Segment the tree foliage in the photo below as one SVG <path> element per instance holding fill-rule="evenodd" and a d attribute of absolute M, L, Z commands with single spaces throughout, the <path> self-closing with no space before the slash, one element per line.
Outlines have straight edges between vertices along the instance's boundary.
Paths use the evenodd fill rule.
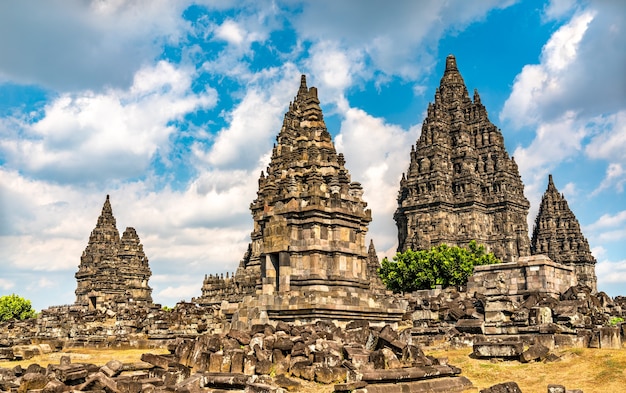
<path fill-rule="evenodd" d="M 32 308 L 30 300 L 25 299 L 15 294 L 0 296 L 0 321 L 6 321 L 14 319 L 22 320 L 35 317 L 36 314 L 34 309 Z"/>
<path fill-rule="evenodd" d="M 430 289 L 439 284 L 443 287 L 466 284 L 469 277 L 473 272 L 474 266 L 501 263 L 492 253 L 486 253 L 483 245 L 477 245 L 476 241 L 472 239 L 467 248 L 455 246 L 451 247 L 444 244 L 433 247 L 429 250 L 413 251 L 409 249 L 405 252 L 396 254 L 391 262 L 385 257 L 382 262 L 379 274 L 386 287 L 395 292 L 410 292 L 423 289 Z"/>

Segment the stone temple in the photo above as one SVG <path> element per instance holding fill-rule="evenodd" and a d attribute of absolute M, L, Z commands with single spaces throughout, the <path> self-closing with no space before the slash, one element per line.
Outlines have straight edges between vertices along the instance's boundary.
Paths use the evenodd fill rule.
<path fill-rule="evenodd" d="M 143 247 L 134 228 L 128 226 L 120 239 L 108 194 L 96 225 L 91 233 L 87 246 L 82 255 L 78 271 L 75 275 L 77 281 L 76 298 L 76 304 L 89 309 L 108 309 L 114 306 L 137 305 L 152 305 L 151 289 L 148 284 L 151 273 Z"/>
<path fill-rule="evenodd" d="M 589 245 L 581 231 L 579 223 L 564 197 L 557 189 L 553 181 L 552 175 L 549 175 L 548 185 L 541 202 L 533 231 L 531 242 L 531 250 L 533 254 L 546 254 L 551 260 L 574 268 L 579 284 L 588 285 L 595 293 L 597 290 L 597 279 L 595 273 L 595 267 L 596 261 L 590 251 Z"/>
<path fill-rule="evenodd" d="M 443 243 L 456 246 L 465 246 L 474 239 L 501 260 L 509 262 L 530 254 L 527 219 L 529 204 L 523 193 L 524 187 L 515 160 L 507 154 L 501 131 L 490 121 L 477 91 L 471 100 L 457 65 L 455 57 L 451 55 L 446 58 L 446 67 L 433 103 L 429 104 L 426 118 L 423 123 L 420 137 L 411 150 L 408 172 L 402 176 L 398 198 L 398 206 L 394 216 L 398 230 L 398 251 L 425 249 Z"/>
<path fill-rule="evenodd" d="M 351 181 L 343 155 L 337 153 L 325 123 L 315 87 L 309 88 L 303 75 L 298 92 L 284 117 L 283 126 L 277 137 L 268 169 L 260 175 L 257 196 L 250 206 L 254 222 L 250 246 L 234 278 L 234 283 L 246 283 L 240 287 L 225 288 L 222 278 L 208 277 L 203 284 L 203 296 L 198 303 L 216 303 L 224 299 L 219 293 L 225 294 L 228 301 L 236 300 L 232 293 L 239 291 L 241 296 L 254 295 L 257 309 L 271 319 L 292 320 L 310 320 L 325 318 L 340 320 L 369 319 L 380 321 L 398 321 L 403 311 L 393 305 L 390 298 L 384 304 L 375 299 L 372 283 L 378 277 L 372 277 L 375 252 L 372 245 L 369 255 L 365 243 L 371 212 L 362 198 L 363 190 L 360 183 Z M 246 304 L 251 304 L 252 300 L 242 300 Z M 244 318 L 240 310 L 238 319 Z"/>

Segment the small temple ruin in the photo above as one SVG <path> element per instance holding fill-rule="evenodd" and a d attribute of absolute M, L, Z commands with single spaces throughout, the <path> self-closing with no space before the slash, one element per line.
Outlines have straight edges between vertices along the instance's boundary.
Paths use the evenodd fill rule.
<path fill-rule="evenodd" d="M 408 172 L 402 176 L 398 198 L 398 207 L 394 215 L 398 231 L 398 251 L 425 249 L 444 243 L 453 246 L 466 246 L 472 239 L 483 245 L 499 259 L 510 263 L 521 256 L 530 255 L 527 220 L 529 204 L 523 193 L 524 187 L 515 160 L 507 154 L 501 131 L 490 120 L 476 90 L 472 101 L 453 55 L 446 58 L 445 71 L 435 95 L 434 103 L 429 104 L 420 137 L 411 149 Z"/>
<path fill-rule="evenodd" d="M 552 175 L 549 175 L 547 188 L 542 198 L 531 239 L 531 254 L 546 254 L 552 261 L 573 267 L 579 283 L 586 285 L 595 292 L 597 291 L 597 280 L 595 272 L 596 260 L 591 253 L 588 242 L 583 235 L 578 221 L 568 205 L 563 194 L 559 193 L 553 181 Z"/>
<path fill-rule="evenodd" d="M 143 247 L 134 228 L 128 226 L 120 239 L 110 202 L 109 195 L 107 195 L 101 214 L 98 218 L 97 223 L 90 236 L 87 246 L 83 252 L 78 270 L 75 275 L 77 283 L 75 304 L 91 309 L 104 309 L 111 308 L 113 304 L 152 305 L 151 289 L 148 284 L 151 272 Z"/>

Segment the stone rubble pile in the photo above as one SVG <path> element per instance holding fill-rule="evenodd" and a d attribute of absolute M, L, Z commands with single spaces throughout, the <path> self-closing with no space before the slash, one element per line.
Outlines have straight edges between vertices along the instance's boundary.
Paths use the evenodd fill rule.
<path fill-rule="evenodd" d="M 18 366 L 11 369 L 0 369 L 0 390 L 21 393 L 32 391 L 44 393 L 59 393 L 70 390 L 115 393 L 132 393 L 161 391 L 192 392 L 215 392 L 232 391 L 261 392 L 298 391 L 306 381 L 322 384 L 333 384 L 336 392 L 386 393 L 439 391 L 460 392 L 471 386 L 471 381 L 460 375 L 461 369 L 448 364 L 445 359 L 438 359 L 425 355 L 419 347 L 410 344 L 388 325 L 382 328 L 370 327 L 368 321 L 355 321 L 342 330 L 331 322 L 320 322 L 300 327 L 279 322 L 275 328 L 271 325 L 257 325 L 249 331 L 231 330 L 225 334 L 204 334 L 193 339 L 181 338 L 169 345 L 170 355 L 143 354 L 140 363 L 126 364 L 114 360 L 101 367 L 88 364 L 72 364 L 67 356 L 62 357 L 61 364 L 44 368 L 33 364 L 25 370 Z"/>
<path fill-rule="evenodd" d="M 88 310 L 79 306 L 59 306 L 46 309 L 35 319 L 0 323 L 0 360 L 27 359 L 37 354 L 37 349 L 23 352 L 18 348 L 34 344 L 45 344 L 53 350 L 81 347 L 98 348 L 164 348 L 169 343 L 180 337 L 195 337 L 206 332 L 218 331 L 225 321 L 218 307 L 201 307 L 192 303 L 180 303 L 170 311 L 163 310 L 157 304 L 149 307 L 140 306 L 103 310 Z"/>
<path fill-rule="evenodd" d="M 406 332 L 411 334 L 413 343 L 421 345 L 436 345 L 449 344 L 453 346 L 463 346 L 492 341 L 519 342 L 529 345 L 539 343 L 550 349 L 573 347 L 606 348 L 621 348 L 625 325 L 618 322 L 626 316 L 626 299 L 621 297 L 612 299 L 602 292 L 594 294 L 587 286 L 576 286 L 568 289 L 557 298 L 535 292 L 528 293 L 517 298 L 510 296 L 485 296 L 479 293 L 469 294 L 450 287 L 443 290 L 420 291 L 409 295 L 409 310 L 407 317 L 414 326 Z"/>
<path fill-rule="evenodd" d="M 471 386 L 469 380 L 458 375 L 462 370 L 446 363 L 445 359 L 436 359 L 425 355 L 419 347 L 410 344 L 387 324 L 384 328 L 371 327 L 367 321 L 354 321 L 342 329 L 329 322 L 318 322 L 314 324 L 295 326 L 280 322 L 274 327 L 270 325 L 256 325 L 249 331 L 231 330 L 226 335 L 207 334 L 192 340 L 181 340 L 174 351 L 175 361 L 198 373 L 228 373 L 239 376 L 244 375 L 273 376 L 273 383 L 288 390 L 297 389 L 297 379 L 326 384 L 335 384 L 336 392 L 399 392 L 407 391 L 416 392 L 433 390 L 455 392 Z M 146 356 L 143 360 L 149 362 L 158 362 Z"/>

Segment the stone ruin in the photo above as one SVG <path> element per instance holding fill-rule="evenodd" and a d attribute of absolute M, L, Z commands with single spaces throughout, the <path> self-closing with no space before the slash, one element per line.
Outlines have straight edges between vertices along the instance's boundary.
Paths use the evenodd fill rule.
<path fill-rule="evenodd" d="M 514 158 L 508 156 L 501 131 L 490 120 L 476 90 L 471 100 L 453 55 L 446 58 L 446 67 L 433 103 L 429 104 L 426 118 L 423 123 L 421 135 L 411 150 L 409 170 L 401 176 L 398 206 L 394 216 L 398 229 L 398 251 L 425 249 L 444 243 L 450 245 L 465 246 L 473 239 L 504 262 L 516 262 L 528 256 L 545 254 L 554 262 L 572 267 L 578 282 L 596 291 L 595 260 L 591 254 L 587 240 L 583 236 L 577 219 L 569 208 L 563 195 L 558 192 L 550 175 L 546 192 L 543 196 L 530 243 L 527 222 L 529 203 L 524 196 L 524 187 Z"/>
<path fill-rule="evenodd" d="M 135 229 L 127 228 L 120 239 L 108 196 L 79 264 L 75 304 L 44 309 L 37 319 L 0 324 L 0 359 L 28 358 L 39 351 L 77 347 L 116 348 L 170 348 L 171 355 L 145 355 L 143 363 L 130 365 L 111 364 L 100 368 L 63 361 L 38 372 L 46 377 L 46 386 L 30 385 L 29 372 L 0 370 L 0 387 L 4 390 L 103 390 L 108 392 L 240 390 L 250 392 L 290 390 L 299 383 L 287 377 L 334 384 L 337 392 L 461 391 L 471 385 L 443 360 L 423 356 L 420 346 L 474 345 L 474 356 L 518 359 L 524 361 L 549 359 L 552 349 L 567 347 L 621 348 L 624 325 L 609 326 L 609 318 L 626 316 L 626 299 L 596 292 L 595 261 L 575 217 L 550 175 L 530 243 L 527 234 L 528 203 L 514 158 L 508 156 L 500 130 L 491 123 L 476 91 L 471 101 L 453 56 L 448 56 L 443 77 L 411 155 L 409 170 L 401 179 L 395 218 L 398 229 L 399 250 L 428 248 L 441 243 L 463 246 L 473 239 L 504 260 L 503 264 L 477 267 L 466 288 L 450 288 L 395 295 L 385 289 L 376 273 L 380 263 L 372 240 L 366 250 L 365 237 L 371 217 L 360 184 L 351 180 L 342 154 L 337 153 L 325 125 L 315 88 L 307 88 L 305 76 L 285 117 L 267 170 L 260 174 L 257 196 L 251 205 L 254 226 L 249 247 L 235 274 L 204 276 L 201 297 L 167 311 L 152 302 L 148 261 Z"/>
<path fill-rule="evenodd" d="M 75 304 L 85 307 L 91 310 L 112 308 L 113 304 L 120 305 L 131 305 L 148 306 L 152 304 L 151 289 L 148 284 L 151 273 L 143 247 L 134 228 L 128 226 L 120 239 L 108 194 L 96 225 L 91 233 L 87 246 L 82 254 L 79 268 L 75 275 L 77 281 L 76 298 Z"/>
<path fill-rule="evenodd" d="M 281 322 L 274 325 L 256 325 L 245 331 L 232 329 L 222 334 L 204 334 L 194 338 L 181 337 L 167 346 L 171 354 L 163 355 L 144 353 L 138 363 L 125 363 L 115 360 L 101 366 L 71 361 L 71 354 L 61 357 L 60 364 L 52 364 L 45 368 L 32 363 L 28 368 L 0 369 L 0 390 L 15 392 L 105 392 L 109 393 L 174 392 L 254 393 L 299 391 L 305 387 L 314 392 L 321 384 L 334 385 L 334 392 L 388 393 L 413 392 L 462 392 L 473 385 L 467 378 L 459 375 L 462 370 L 447 363 L 446 359 L 428 356 L 417 346 L 411 343 L 411 336 L 395 330 L 389 326 L 373 327 L 365 320 L 350 322 L 344 329 L 325 321 L 297 326 Z"/>
<path fill-rule="evenodd" d="M 315 87 L 308 88 L 303 74 L 298 92 L 285 115 L 282 128 L 278 135 L 267 170 L 260 175 L 257 196 L 250 206 L 254 222 L 250 246 L 232 281 L 236 283 L 245 283 L 243 287 L 228 289 L 228 283 L 221 278 L 208 277 L 203 284 L 203 296 L 196 300 L 202 304 L 238 300 L 233 321 L 248 325 L 275 320 L 304 322 L 327 319 L 345 322 L 360 319 L 383 322 L 399 321 L 404 312 L 402 307 L 375 282 L 379 279 L 374 273 L 379 265 L 372 243 L 366 250 L 365 239 L 371 214 L 362 198 L 363 192 L 360 183 L 351 181 L 343 155 L 337 153 L 325 123 Z"/>
<path fill-rule="evenodd" d="M 402 176 L 398 198 L 398 207 L 394 215 L 398 231 L 398 251 L 425 249 L 444 243 L 453 246 L 466 246 L 472 239 L 483 245 L 499 259 L 509 262 L 515 261 L 518 257 L 530 255 L 527 220 L 529 204 L 523 193 L 524 187 L 514 158 L 508 156 L 501 131 L 491 122 L 476 90 L 471 101 L 453 55 L 446 58 L 446 67 L 433 103 L 429 104 L 420 137 L 411 149 L 409 170 Z"/>
<path fill-rule="evenodd" d="M 591 288 L 594 292 L 597 291 L 597 280 L 595 272 L 596 259 L 591 254 L 588 242 L 583 235 L 578 221 L 568 205 L 563 195 L 559 193 L 553 182 L 552 175 L 549 175 L 548 185 L 541 202 L 532 235 L 531 244 L 531 254 L 545 254 L 552 260 L 558 263 L 573 267 L 578 282 Z"/>

